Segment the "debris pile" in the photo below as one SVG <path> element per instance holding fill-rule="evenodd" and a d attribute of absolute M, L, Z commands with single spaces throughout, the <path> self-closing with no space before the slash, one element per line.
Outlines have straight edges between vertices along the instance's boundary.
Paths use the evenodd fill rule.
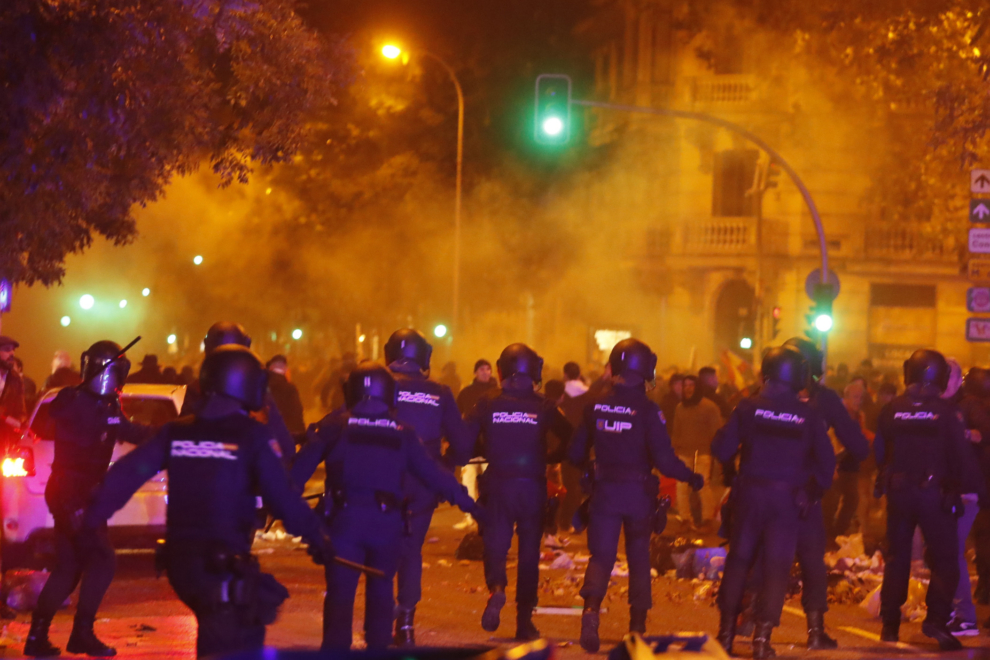
<path fill-rule="evenodd" d="M 38 597 L 50 574 L 46 571 L 18 570 L 12 570 L 5 573 L 3 583 L 4 600 L 8 606 L 14 610 L 21 612 L 33 611 L 37 604 Z"/>

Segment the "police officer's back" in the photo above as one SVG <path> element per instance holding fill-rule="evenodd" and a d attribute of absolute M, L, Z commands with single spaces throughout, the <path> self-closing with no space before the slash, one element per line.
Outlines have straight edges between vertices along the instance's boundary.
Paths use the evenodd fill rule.
<path fill-rule="evenodd" d="M 727 652 L 731 653 L 736 623 L 749 571 L 758 553 L 762 552 L 763 576 L 753 637 L 753 658 L 766 658 L 775 655 L 770 643 L 771 630 L 779 624 L 797 541 L 800 517 L 807 514 L 808 502 L 807 486 L 813 479 L 823 491 L 831 484 L 835 463 L 835 456 L 822 419 L 812 407 L 798 399 L 798 393 L 808 385 L 810 367 L 800 352 L 789 346 L 769 350 L 762 361 L 763 387 L 757 396 L 741 400 L 724 429 L 713 440 L 711 453 L 723 463 L 731 461 L 738 452 L 741 457 L 738 476 L 733 483 L 735 500 L 730 549 L 719 597 L 720 614 L 719 641 Z"/>
<path fill-rule="evenodd" d="M 262 574 L 250 552 L 254 531 L 256 497 L 258 493 L 291 534 L 303 536 L 317 560 L 329 560 L 334 555 L 321 521 L 293 488 L 279 460 L 278 444 L 265 427 L 247 414 L 263 406 L 267 384 L 267 372 L 258 358 L 246 347 L 225 344 L 207 355 L 201 369 L 200 384 L 207 397 L 198 414 L 166 425 L 151 441 L 127 455 L 111 469 L 84 522 L 87 528 L 99 525 L 125 504 L 145 481 L 165 468 L 169 473 L 164 567 L 177 596 L 193 610 L 198 622 L 197 654 L 203 656 L 225 651 L 260 648 L 264 643 L 265 625 L 274 621 L 278 607 L 289 594 L 271 575 Z"/>
<path fill-rule="evenodd" d="M 473 439 L 469 437 L 449 386 L 428 379 L 432 348 L 422 333 L 410 328 L 398 330 L 391 335 L 384 348 L 386 362 L 396 381 L 397 396 L 395 407 L 397 419 L 415 431 L 430 457 L 449 468 L 466 463 L 473 448 Z M 415 644 L 414 627 L 415 609 L 421 598 L 422 549 L 438 500 L 435 488 L 413 475 L 405 480 L 404 493 L 408 532 L 402 539 L 402 549 L 397 570 L 398 610 L 396 619 L 395 642 L 399 646 Z M 449 443 L 448 455 L 442 456 L 443 440 Z"/>
<path fill-rule="evenodd" d="M 111 341 L 99 341 L 82 354 L 83 384 L 60 390 L 51 404 L 49 413 L 55 424 L 53 470 L 46 486 L 45 499 L 54 519 L 56 565 L 39 598 L 25 648 L 25 655 L 36 656 L 56 655 L 59 650 L 48 641 L 48 627 L 57 610 L 81 581 L 82 585 L 75 619 L 67 650 L 74 653 L 89 653 L 93 655 L 113 655 L 116 651 L 99 641 L 94 634 L 93 625 L 99 605 L 112 579 L 114 571 L 114 549 L 110 546 L 105 523 L 94 529 L 91 535 L 88 552 L 80 552 L 78 529 L 79 518 L 107 471 L 115 445 L 119 442 L 140 443 L 150 435 L 151 429 L 131 422 L 122 411 L 119 396 L 131 364 L 123 355 L 121 346 Z"/>
<path fill-rule="evenodd" d="M 475 504 L 455 478 L 428 455 L 412 428 L 399 421 L 395 413 L 396 387 L 392 374 L 382 366 L 366 363 L 352 370 L 345 387 L 348 410 L 332 413 L 309 429 L 309 440 L 297 457 L 292 474 L 297 484 L 305 484 L 321 461 L 326 467 L 325 502 L 331 532 L 340 557 L 380 569 L 386 577 L 369 577 L 366 584 L 365 639 L 369 648 L 383 648 L 391 642 L 394 607 L 392 581 L 397 566 L 403 529 L 402 504 L 404 481 L 413 475 L 437 493 L 467 512 L 476 512 Z M 327 589 L 324 606 L 323 649 L 348 649 L 351 644 L 354 599 L 359 576 L 348 569 L 328 566 L 326 571 Z"/>
<path fill-rule="evenodd" d="M 645 343 L 628 338 L 617 344 L 610 354 L 609 367 L 613 380 L 611 388 L 603 388 L 604 394 L 585 406 L 582 424 L 578 427 L 568 453 L 569 461 L 580 467 L 587 467 L 591 450 L 595 452 L 594 481 L 588 526 L 588 543 L 591 554 L 581 592 L 585 604 L 581 624 L 581 646 L 585 651 L 596 652 L 599 647 L 599 614 L 617 553 L 620 531 L 624 531 L 630 575 L 629 599 L 630 609 L 630 631 L 645 633 L 647 612 L 652 606 L 649 543 L 658 507 L 659 481 L 652 473 L 654 467 L 666 476 L 687 482 L 697 491 L 703 486 L 703 477 L 691 472 L 673 452 L 662 412 L 646 395 L 645 384 L 654 380 L 657 357 Z"/>
<path fill-rule="evenodd" d="M 905 393 L 892 400 L 880 413 L 874 450 L 880 472 L 878 489 L 886 491 L 888 512 L 888 547 L 881 595 L 882 641 L 898 641 L 900 609 L 906 599 L 910 574 L 912 537 L 919 525 L 926 543 L 932 575 L 926 599 L 927 613 L 921 632 L 937 641 L 942 651 L 963 648 L 946 628 L 952 609 L 953 596 L 959 579 L 958 548 L 955 510 L 962 505 L 959 495 L 965 492 L 983 493 L 981 480 L 973 472 L 974 464 L 961 418 L 954 405 L 940 397 L 947 384 L 950 371 L 948 363 L 940 353 L 930 350 L 917 350 L 904 364 Z"/>
<path fill-rule="evenodd" d="M 501 609 L 506 601 L 506 558 L 511 544 L 514 527 L 518 534 L 517 615 L 516 639 L 537 639 L 539 634 L 532 622 L 532 612 L 537 603 L 540 549 L 547 504 L 547 463 L 559 463 L 565 453 L 573 428 L 553 402 L 545 399 L 534 390 L 542 379 L 543 360 L 531 347 L 518 343 L 505 347 L 497 363 L 501 390 L 498 396 L 480 399 L 466 418 L 473 437 L 482 436 L 481 454 L 488 462 L 488 468 L 481 479 L 482 500 L 488 513 L 483 532 L 486 582 L 490 596 L 482 617 L 482 628 L 493 633 L 499 626 Z M 548 455 L 547 433 L 552 431 L 560 441 L 553 455 Z"/>

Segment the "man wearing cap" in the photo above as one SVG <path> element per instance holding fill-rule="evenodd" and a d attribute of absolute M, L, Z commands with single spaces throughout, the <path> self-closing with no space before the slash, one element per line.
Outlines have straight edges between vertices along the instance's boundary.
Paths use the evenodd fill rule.
<path fill-rule="evenodd" d="M 25 414 L 25 401 L 23 381 L 15 369 L 13 363 L 14 351 L 20 346 L 17 341 L 7 336 L 0 336 L 0 414 L 5 423 L 0 426 L 0 435 L 5 443 L 15 439 L 14 429 L 19 429 Z"/>

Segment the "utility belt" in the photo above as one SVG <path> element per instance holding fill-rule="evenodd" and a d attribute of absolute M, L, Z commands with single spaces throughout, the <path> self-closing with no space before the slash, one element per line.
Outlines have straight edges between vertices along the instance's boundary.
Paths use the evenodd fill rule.
<path fill-rule="evenodd" d="M 655 477 L 649 472 L 644 472 L 643 467 L 632 467 L 609 465 L 605 465 L 596 461 L 594 465 L 594 480 L 597 482 L 639 482 L 646 481 Z"/>
<path fill-rule="evenodd" d="M 788 481 L 768 478 L 749 476 L 739 476 L 736 482 L 739 491 L 744 491 L 748 488 L 768 489 L 774 491 L 778 491 L 783 495 L 792 497 L 794 502 L 798 509 L 799 516 L 802 520 L 807 517 L 813 507 L 821 500 L 820 490 L 815 487 L 815 482 L 811 479 L 806 486 L 797 486 Z"/>
<path fill-rule="evenodd" d="M 960 489 L 956 486 L 948 484 L 943 480 L 937 478 L 928 470 L 920 479 L 902 472 L 889 474 L 886 478 L 885 483 L 887 492 L 901 492 L 909 489 L 936 494 L 941 500 L 941 506 L 944 512 L 959 517 L 964 513 L 964 505 Z"/>
<path fill-rule="evenodd" d="M 337 512 L 349 506 L 363 506 L 376 508 L 385 513 L 400 510 L 402 503 L 400 496 L 390 491 L 378 490 L 368 490 L 364 489 L 348 491 L 342 488 L 334 488 L 325 497 L 325 514 L 328 521 L 334 517 Z"/>

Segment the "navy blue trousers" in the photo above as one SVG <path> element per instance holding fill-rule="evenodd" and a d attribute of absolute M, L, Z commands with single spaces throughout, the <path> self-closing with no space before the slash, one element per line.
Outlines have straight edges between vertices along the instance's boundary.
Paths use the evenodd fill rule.
<path fill-rule="evenodd" d="M 545 479 L 500 479 L 488 476 L 485 485 L 485 504 L 487 516 L 483 531 L 485 577 L 489 590 L 499 587 L 504 589 L 507 585 L 506 561 L 514 533 L 518 534 L 518 564 L 516 602 L 525 606 L 535 606 L 537 602 L 540 552 L 546 507 L 547 488 Z"/>

